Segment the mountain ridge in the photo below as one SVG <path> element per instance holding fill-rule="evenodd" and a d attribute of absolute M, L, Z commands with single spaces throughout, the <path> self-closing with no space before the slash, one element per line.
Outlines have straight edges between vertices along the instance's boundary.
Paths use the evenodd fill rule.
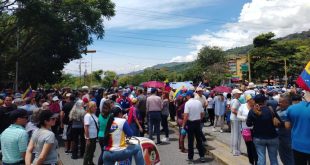
<path fill-rule="evenodd" d="M 133 75 L 141 73 L 145 70 L 150 69 L 160 69 L 164 68 L 170 71 L 176 71 L 176 72 L 185 70 L 190 67 L 193 62 L 172 62 L 168 63 L 158 64 L 138 71 L 132 72 L 126 74 L 122 74 L 119 76 Z M 249 45 L 242 46 L 229 49 L 225 51 L 224 51 L 227 55 L 231 55 L 238 56 L 246 54 L 253 48 L 253 44 L 249 44 Z M 309 39 L 310 37 L 310 30 L 306 31 L 303 31 L 299 33 L 295 33 L 287 35 L 287 36 L 274 39 L 275 40 L 284 40 Z"/>

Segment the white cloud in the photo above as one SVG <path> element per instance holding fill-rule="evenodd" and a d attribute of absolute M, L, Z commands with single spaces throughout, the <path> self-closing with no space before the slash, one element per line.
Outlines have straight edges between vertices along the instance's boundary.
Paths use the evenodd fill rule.
<path fill-rule="evenodd" d="M 112 0 L 116 5 L 116 15 L 110 20 L 105 23 L 105 25 L 108 29 L 115 28 L 140 29 L 165 29 L 181 27 L 196 24 L 205 21 L 207 21 L 203 19 L 178 16 L 177 12 L 178 13 L 182 13 L 180 12 L 199 7 L 214 5 L 220 0 L 191 0 L 190 2 L 186 0 L 161 0 L 157 1 L 131 0 Z"/>
<path fill-rule="evenodd" d="M 192 36 L 191 39 L 194 45 L 196 45 L 196 50 L 188 55 L 183 57 L 181 56 L 173 58 L 171 61 L 187 61 L 190 59 L 195 59 L 200 48 L 205 45 L 222 47 L 223 49 L 227 49 L 239 46 L 243 46 L 252 43 L 254 37 L 262 33 L 270 32 L 271 31 L 275 33 L 277 37 L 282 37 L 287 35 L 293 33 L 304 31 L 310 29 L 310 19 L 309 15 L 310 9 L 310 1 L 308 0 L 252 0 L 252 2 L 246 3 L 243 7 L 239 17 L 238 21 L 226 24 L 222 26 L 220 30 L 213 32 L 206 30 L 204 34 Z"/>

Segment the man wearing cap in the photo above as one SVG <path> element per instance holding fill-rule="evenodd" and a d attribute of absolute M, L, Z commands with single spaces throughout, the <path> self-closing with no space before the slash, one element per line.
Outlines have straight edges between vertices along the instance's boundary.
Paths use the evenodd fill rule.
<path fill-rule="evenodd" d="M 11 124 L 8 128 L 4 130 L 0 136 L 0 140 L 1 144 L 2 152 L 3 157 L 2 158 L 3 165 L 23 165 L 28 142 L 28 135 L 25 129 L 26 128 L 24 128 L 28 121 L 27 111 L 22 109 L 17 109 L 11 112 L 10 113 L 10 117 L 12 120 L 14 124 Z"/>
<path fill-rule="evenodd" d="M 184 112 L 184 118 L 182 126 L 182 130 L 181 133 L 184 134 L 186 125 L 188 128 L 187 133 L 188 131 L 188 160 L 191 165 L 193 163 L 194 149 L 193 147 L 194 143 L 194 137 L 196 140 L 197 144 L 197 148 L 199 152 L 200 160 L 201 162 L 205 162 L 205 156 L 204 158 L 205 152 L 202 144 L 201 133 L 201 129 L 200 124 L 204 114 L 203 113 L 203 108 L 201 102 L 195 99 L 194 98 L 194 92 L 190 90 L 186 92 L 186 97 L 188 101 L 185 103 Z"/>
<path fill-rule="evenodd" d="M 232 152 L 234 156 L 239 156 L 241 153 L 240 149 L 241 141 L 241 133 L 240 127 L 241 129 L 241 124 L 237 117 L 238 112 L 239 108 L 241 105 L 240 101 L 238 100 L 243 92 L 238 89 L 233 89 L 232 92 L 232 94 L 234 98 L 231 102 L 231 106 L 230 104 L 231 110 L 231 114 L 230 118 L 231 122 L 231 144 Z"/>
<path fill-rule="evenodd" d="M 160 138 L 160 129 L 161 113 L 163 106 L 161 98 L 158 95 L 157 97 L 157 92 L 156 88 L 152 88 L 151 91 L 151 96 L 148 97 L 146 102 L 146 106 L 149 120 L 149 128 L 148 126 L 149 132 L 149 139 L 153 139 L 152 134 L 153 136 L 153 133 L 156 133 L 157 137 L 157 144 L 159 144 L 161 143 Z M 153 131 L 154 129 L 154 132 Z"/>
<path fill-rule="evenodd" d="M 122 109 L 123 110 L 127 113 L 129 109 L 132 105 L 131 99 L 127 96 L 129 96 L 129 92 L 126 90 L 124 90 L 122 94 L 122 97 L 119 98 L 115 101 L 118 103 L 119 103 Z"/>
<path fill-rule="evenodd" d="M 256 91 L 254 90 L 256 87 L 254 83 L 252 82 L 250 82 L 247 87 L 247 89 L 244 93 L 244 95 L 248 95 L 255 96 L 256 95 Z"/>
<path fill-rule="evenodd" d="M 89 87 L 87 86 L 83 86 L 82 89 L 83 94 L 82 99 L 83 100 L 84 98 L 88 98 L 86 99 L 90 100 L 89 91 Z"/>
<path fill-rule="evenodd" d="M 201 103 L 203 107 L 204 113 L 205 115 L 205 109 L 207 104 L 207 100 L 205 96 L 203 94 L 203 89 L 201 87 L 197 87 L 196 90 L 197 93 L 195 93 L 195 99 L 201 102 Z M 201 133 L 202 139 L 205 143 L 206 141 L 206 139 L 201 129 Z M 204 128 L 203 127 L 204 120 L 202 120 L 201 124 L 201 128 Z"/>

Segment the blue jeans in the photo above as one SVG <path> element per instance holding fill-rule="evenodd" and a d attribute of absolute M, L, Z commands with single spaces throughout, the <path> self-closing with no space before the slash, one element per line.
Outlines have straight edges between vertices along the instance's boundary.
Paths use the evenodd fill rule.
<path fill-rule="evenodd" d="M 131 144 L 125 149 L 120 151 L 104 151 L 102 158 L 103 158 L 103 164 L 106 165 L 114 165 L 116 161 L 120 161 L 125 160 L 134 156 L 135 162 L 138 165 L 145 165 L 144 159 L 143 156 L 142 151 L 139 145 L 135 145 Z"/>
<path fill-rule="evenodd" d="M 129 125 L 133 132 L 133 136 L 139 137 L 140 136 L 140 132 L 138 126 L 135 122 L 136 121 L 132 121 L 131 125 L 130 123 Z"/>
<path fill-rule="evenodd" d="M 149 129 L 148 127 L 149 131 L 149 139 L 153 140 L 153 134 L 154 132 L 157 136 L 157 143 L 161 142 L 160 141 L 160 128 L 161 116 L 161 112 L 159 111 L 155 111 L 157 112 L 149 112 Z"/>
<path fill-rule="evenodd" d="M 278 154 L 279 140 L 277 136 L 276 138 L 272 139 L 268 139 L 254 138 L 254 142 L 256 149 L 258 157 L 258 160 L 257 165 L 266 165 L 266 147 L 268 152 L 270 163 L 270 165 L 278 165 L 277 154 Z"/>
<path fill-rule="evenodd" d="M 291 139 L 290 137 L 280 136 L 279 137 L 279 152 L 280 158 L 283 164 L 286 165 L 294 165 L 294 160 L 293 151 L 291 147 Z"/>

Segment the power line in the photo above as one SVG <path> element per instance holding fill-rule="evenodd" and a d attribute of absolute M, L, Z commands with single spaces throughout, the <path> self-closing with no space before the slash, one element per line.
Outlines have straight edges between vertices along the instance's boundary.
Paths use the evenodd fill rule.
<path fill-rule="evenodd" d="M 152 41 L 159 42 L 163 42 L 173 44 L 192 44 L 189 42 L 177 42 L 173 41 L 161 40 L 151 39 L 147 38 L 137 37 L 127 36 L 119 35 L 111 34 L 114 36 L 125 38 L 136 39 L 143 40 Z"/>
<path fill-rule="evenodd" d="M 113 43 L 122 44 L 132 45 L 139 46 L 155 47 L 165 48 L 180 49 L 184 49 L 188 50 L 188 48 L 181 47 L 177 47 L 162 45 L 158 45 L 158 46 L 146 44 L 136 43 L 127 42 L 112 40 L 103 40 L 103 42 Z"/>
<path fill-rule="evenodd" d="M 170 21 L 166 19 L 168 18 L 166 17 L 167 18 L 152 17 L 152 13 L 155 17 L 157 12 L 157 16 L 161 16 L 162 17 L 167 15 L 174 16 L 182 18 L 198 19 L 204 21 L 208 21 L 206 22 L 200 22 L 200 24 L 205 24 L 209 25 L 216 24 L 214 25 L 221 24 L 225 24 L 229 23 L 232 20 L 228 20 L 212 19 L 212 20 L 201 17 L 196 17 L 178 14 L 173 14 L 165 12 L 160 12 L 152 10 L 148 10 L 131 8 L 119 6 L 117 6 L 126 10 L 132 10 L 135 12 L 129 11 L 121 11 L 123 10 L 117 11 L 122 13 L 129 14 L 143 17 L 147 17 L 155 20 L 147 20 L 140 23 L 150 22 L 160 19 L 164 21 Z M 264 24 L 259 24 L 248 22 L 244 22 L 246 25 L 251 26 L 268 28 L 268 25 Z M 159 15 L 162 14 L 163 16 Z M 231 22 L 231 23 L 235 23 L 233 22 Z M 151 12 L 151 16 L 150 14 Z M 148 14 L 150 15 L 147 15 Z"/>
<path fill-rule="evenodd" d="M 197 19 L 208 21 L 210 20 L 202 17 L 196 17 L 184 15 L 178 14 L 173 14 L 166 12 L 160 12 L 152 10 L 147 10 L 141 9 L 131 8 L 120 6 L 117 7 L 122 8 L 126 10 L 131 10 L 138 11 L 146 13 L 152 13 L 152 14 L 156 13 L 164 15 L 168 15 L 173 16 L 186 18 Z M 229 20 L 222 20 L 220 21 L 216 21 L 219 23 L 225 23 Z"/>
<path fill-rule="evenodd" d="M 186 36 L 172 35 L 168 34 L 167 36 L 167 34 L 163 34 L 149 33 L 144 33 L 138 32 L 140 33 L 134 32 L 128 32 L 116 30 L 111 30 L 109 31 L 113 33 L 115 32 L 125 34 L 130 34 L 141 35 L 156 36 L 170 37 L 173 38 L 190 38 L 190 36 Z"/>
<path fill-rule="evenodd" d="M 114 53 L 116 52 L 104 51 L 98 51 L 101 52 L 109 53 L 110 54 L 119 56 L 124 57 L 136 58 L 148 60 L 154 61 L 152 60 L 163 60 L 164 61 L 169 60 L 171 59 L 161 58 L 147 57 L 141 57 L 133 56 L 124 54 Z"/>

